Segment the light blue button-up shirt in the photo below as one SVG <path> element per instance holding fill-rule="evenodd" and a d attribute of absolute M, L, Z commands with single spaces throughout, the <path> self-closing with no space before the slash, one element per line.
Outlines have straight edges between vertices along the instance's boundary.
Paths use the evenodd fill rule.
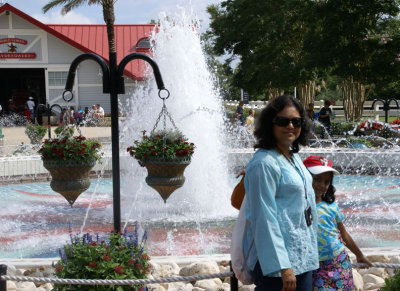
<path fill-rule="evenodd" d="M 246 218 L 249 222 L 243 245 L 244 256 L 250 269 L 253 270 L 258 259 L 264 276 L 279 277 L 281 269 L 292 268 L 296 275 L 319 268 L 317 241 L 317 217 L 314 191 L 312 187 L 312 177 L 303 164 L 298 154 L 293 154 L 294 163 L 298 169 L 282 155 L 273 150 L 259 149 L 247 165 L 244 183 L 246 192 Z M 305 191 L 307 191 L 307 200 L 312 209 L 313 223 L 309 228 L 306 223 L 304 211 L 307 206 Z"/>

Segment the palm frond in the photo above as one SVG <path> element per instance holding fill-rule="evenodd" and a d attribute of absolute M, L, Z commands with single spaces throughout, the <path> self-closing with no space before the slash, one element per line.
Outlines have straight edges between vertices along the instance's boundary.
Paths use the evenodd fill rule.
<path fill-rule="evenodd" d="M 45 13 L 51 9 L 52 9 L 57 6 L 63 6 L 61 12 L 64 16 L 66 14 L 75 8 L 86 4 L 89 5 L 97 4 L 101 4 L 101 0 L 52 0 L 42 8 L 43 12 Z"/>

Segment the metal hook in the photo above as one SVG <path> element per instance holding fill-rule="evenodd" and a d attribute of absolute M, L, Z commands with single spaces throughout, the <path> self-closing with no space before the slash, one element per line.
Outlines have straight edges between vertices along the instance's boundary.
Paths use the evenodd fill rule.
<path fill-rule="evenodd" d="M 167 89 L 163 88 L 163 89 L 160 89 L 158 93 L 159 98 L 165 101 L 167 99 L 170 97 L 170 93 Z M 167 92 L 167 96 L 165 97 L 161 97 L 161 92 L 164 90 Z"/>
<path fill-rule="evenodd" d="M 63 93 L 62 97 L 64 101 L 69 102 L 73 99 L 73 93 L 69 90 L 65 90 Z M 72 93 L 71 94 L 71 97 L 69 98 L 64 95 L 68 92 Z"/>

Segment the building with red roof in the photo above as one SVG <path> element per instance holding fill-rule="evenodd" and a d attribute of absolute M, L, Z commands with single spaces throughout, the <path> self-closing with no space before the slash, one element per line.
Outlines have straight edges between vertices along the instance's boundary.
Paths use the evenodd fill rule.
<path fill-rule="evenodd" d="M 7 3 L 0 7 L 0 85 L 2 89 L 0 93 L 0 103 L 5 111 L 11 98 L 21 111 L 28 97 L 33 96 L 36 104 L 58 104 L 62 106 L 87 107 L 91 108 L 92 104 L 101 104 L 107 114 L 110 110 L 109 94 L 102 94 L 102 76 L 100 68 L 94 61 L 88 60 L 80 64 L 78 68 L 74 85 L 74 99 L 67 104 L 62 97 L 70 64 L 80 54 L 89 52 L 97 54 L 108 61 L 108 45 L 106 25 L 65 25 L 45 24 Z M 115 39 L 117 55 L 117 63 L 128 54 L 135 52 L 150 52 L 150 38 L 154 28 L 154 24 L 146 25 L 115 25 Z M 145 65 L 143 61 L 136 60 L 131 62 L 126 66 L 124 74 L 127 94 L 133 91 L 138 81 L 143 81 L 145 77 Z M 123 94 L 120 99 L 127 98 Z"/>

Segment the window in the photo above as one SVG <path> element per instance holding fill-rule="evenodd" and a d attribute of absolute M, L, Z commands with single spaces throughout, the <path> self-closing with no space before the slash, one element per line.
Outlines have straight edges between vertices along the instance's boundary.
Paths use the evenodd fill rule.
<path fill-rule="evenodd" d="M 68 72 L 57 71 L 55 72 L 48 72 L 48 76 L 49 86 L 64 86 L 66 83 Z"/>
<path fill-rule="evenodd" d="M 151 48 L 150 39 L 148 38 L 141 38 L 136 45 L 136 51 L 138 52 L 142 52 L 147 51 Z"/>

